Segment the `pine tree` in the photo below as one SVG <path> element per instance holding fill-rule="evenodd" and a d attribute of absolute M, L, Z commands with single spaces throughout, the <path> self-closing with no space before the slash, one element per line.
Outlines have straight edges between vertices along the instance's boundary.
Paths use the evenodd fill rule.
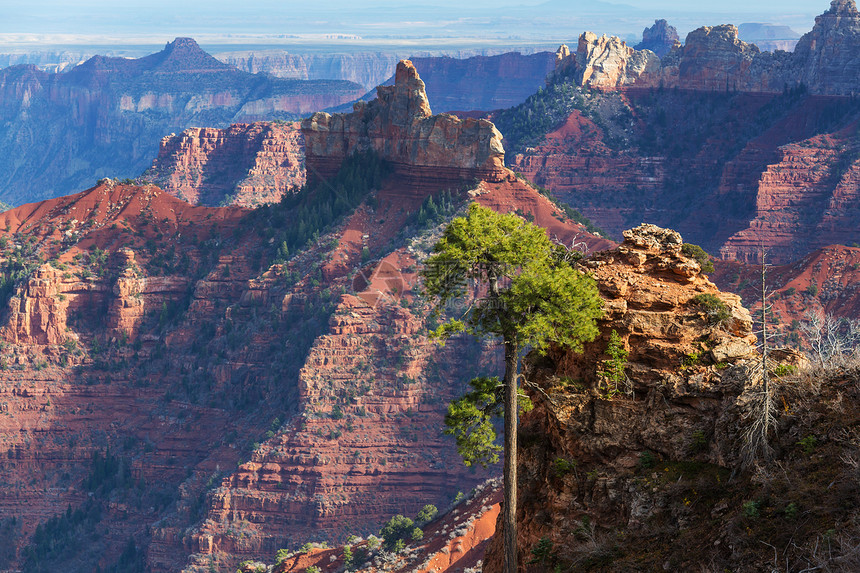
<path fill-rule="evenodd" d="M 487 464 L 498 460 L 499 447 L 490 417 L 502 409 L 504 416 L 504 523 L 505 573 L 517 571 L 516 536 L 516 445 L 519 386 L 519 354 L 529 347 L 542 351 L 552 342 L 579 351 L 584 342 L 593 340 L 598 332 L 595 322 L 603 314 L 595 280 L 572 267 L 567 249 L 548 240 L 544 230 L 512 214 L 501 214 L 472 203 L 466 217 L 455 218 L 448 226 L 422 271 L 425 294 L 435 301 L 437 313 L 453 300 L 467 296 L 467 283 L 471 280 L 479 282 L 488 294 L 473 303 L 462 319 L 453 319 L 441 325 L 433 334 L 442 340 L 461 332 L 499 339 L 504 347 L 505 368 L 503 381 L 484 377 L 471 381 L 474 391 L 451 404 L 446 419 L 447 433 L 454 435 L 465 462 Z"/>

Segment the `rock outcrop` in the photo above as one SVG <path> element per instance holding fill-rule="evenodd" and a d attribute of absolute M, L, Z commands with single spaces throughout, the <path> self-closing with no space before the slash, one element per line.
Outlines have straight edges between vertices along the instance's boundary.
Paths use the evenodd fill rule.
<path fill-rule="evenodd" d="M 844 540 L 834 544 L 832 554 L 818 554 L 822 522 L 849 528 L 860 493 L 853 458 L 858 453 L 854 431 L 860 418 L 857 362 L 794 376 L 785 375 L 807 364 L 801 355 L 787 350 L 772 352 L 769 385 L 765 391 L 749 315 L 736 296 L 719 292 L 678 250 L 679 234 L 650 226 L 643 226 L 626 233 L 624 244 L 585 263 L 596 277 L 607 311 L 600 338 L 577 355 L 560 348 L 528 361 L 527 378 L 542 388 L 533 395 L 537 407 L 522 419 L 519 450 L 518 549 L 521 569 L 536 554 L 551 568 L 617 573 L 636 570 L 694 571 L 701 569 L 760 571 L 772 567 L 774 551 L 791 569 L 813 564 L 824 569 L 854 562 L 853 545 Z M 619 394 L 608 393 L 601 380 L 612 330 L 629 351 Z M 502 572 L 502 536 L 494 536 L 482 571 Z M 724 320 L 708 320 L 697 300 L 705 294 L 726 304 Z M 765 395 L 774 401 L 769 433 L 760 431 Z M 769 454 L 755 448 L 756 443 L 770 445 Z M 842 256 L 835 269 L 852 259 Z"/>
<path fill-rule="evenodd" d="M 283 195 L 291 189 L 301 187 L 305 181 L 303 139 L 296 123 L 259 122 L 251 124 L 235 124 L 226 129 L 206 128 L 190 128 L 178 135 L 172 134 L 162 139 L 158 155 L 151 167 L 138 180 L 155 184 L 165 191 L 190 203 L 214 206 L 229 204 L 250 207 L 279 201 Z"/>
<path fill-rule="evenodd" d="M 499 181 L 509 178 L 511 174 L 504 166 L 504 152 L 501 135 L 491 122 L 481 119 L 460 119 L 449 114 L 432 115 L 424 84 L 411 62 L 405 60 L 398 63 L 394 86 L 377 87 L 377 99 L 369 102 L 357 102 L 351 114 L 316 113 L 302 122 L 302 132 L 305 138 L 306 158 L 309 179 L 328 177 L 336 172 L 344 158 L 357 151 L 371 150 L 394 165 L 401 175 L 415 180 L 428 179 L 436 184 L 448 182 L 454 186 L 465 180 L 481 179 Z"/>
<path fill-rule="evenodd" d="M 446 512 L 443 507 L 440 516 L 424 526 L 422 539 L 409 541 L 407 550 L 396 554 L 387 553 L 380 549 L 368 547 L 369 542 L 360 538 L 351 545 L 353 560 L 350 570 L 360 573 L 460 573 L 479 570 L 488 544 L 494 533 L 501 500 L 501 480 L 494 479 L 478 486 L 461 500 L 454 503 Z M 315 548 L 306 553 L 297 552 L 272 568 L 273 573 L 296 573 L 316 566 L 322 573 L 334 573 L 344 567 L 344 547 Z M 240 573 L 254 573 L 252 565 Z"/>
<path fill-rule="evenodd" d="M 559 61 L 557 74 L 574 68 L 573 76 L 580 85 L 608 89 L 631 86 L 642 87 L 672 87 L 708 91 L 778 92 L 802 83 L 814 94 L 849 95 L 860 92 L 860 58 L 857 54 L 860 43 L 860 15 L 853 0 L 832 0 L 831 8 L 816 19 L 814 28 L 798 41 L 794 52 L 763 52 L 755 45 L 741 41 L 734 25 L 705 26 L 689 33 L 683 46 L 677 45 L 659 58 L 648 50 L 633 50 L 616 37 L 599 39 L 591 32 L 582 33 L 576 54 Z M 654 33 L 662 33 L 660 26 Z"/>
<path fill-rule="evenodd" d="M 585 32 L 580 37 L 575 58 L 576 80 L 580 85 L 598 88 L 608 88 L 621 87 L 641 82 L 653 84 L 656 79 L 648 79 L 659 72 L 660 60 L 652 51 L 636 51 L 617 37 L 598 36 L 591 32 Z"/>
<path fill-rule="evenodd" d="M 600 540 L 604 530 L 645 527 L 645 521 L 664 507 L 634 472 L 641 459 L 688 460 L 695 435 L 705 436 L 695 460 L 724 467 L 736 463 L 739 454 L 732 441 L 737 435 L 736 417 L 727 414 L 748 385 L 748 374 L 757 355 L 751 317 L 736 295 L 720 292 L 701 272 L 699 263 L 682 255 L 680 234 L 651 225 L 644 225 L 624 233 L 626 241 L 614 250 L 598 253 L 583 263 L 596 280 L 605 305 L 606 317 L 599 323 L 601 335 L 579 354 L 558 347 L 545 358 L 533 357 L 525 376 L 542 387 L 543 393 L 535 393 L 536 409 L 523 418 L 519 454 L 520 490 L 518 511 L 520 560 L 526 563 L 538 541 L 545 536 L 565 564 L 575 560 L 581 541 L 591 535 Z M 622 378 L 613 384 L 603 374 L 611 332 L 616 332 L 628 354 Z M 501 571 L 501 536 L 494 536 L 483 571 Z M 709 319 L 698 301 L 709 296 L 724 305 L 725 315 L 719 322 Z M 650 553 L 640 546 L 640 554 Z"/>
<path fill-rule="evenodd" d="M 858 77 L 860 77 L 860 13 L 857 9 L 855 0 L 832 0 L 830 9 L 816 18 L 814 29 L 800 39 L 795 48 L 793 61 L 800 80 L 816 93 L 848 95 L 858 93 Z"/>
<path fill-rule="evenodd" d="M 680 46 L 680 39 L 677 30 L 674 26 L 669 25 L 665 19 L 657 19 L 652 27 L 643 29 L 642 41 L 633 48 L 636 50 L 649 50 L 653 52 L 661 58 L 673 49 Z"/>

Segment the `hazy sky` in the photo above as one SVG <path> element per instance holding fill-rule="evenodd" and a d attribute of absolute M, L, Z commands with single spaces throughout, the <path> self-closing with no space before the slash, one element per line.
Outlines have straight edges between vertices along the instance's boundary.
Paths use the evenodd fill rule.
<path fill-rule="evenodd" d="M 655 0 L 602 1 L 596 0 L 426 0 L 357 0 L 243 0 L 0 0 L 0 49 L 13 43 L 95 41 L 99 37 L 110 43 L 122 38 L 166 38 L 176 35 L 223 37 L 229 34 L 264 35 L 354 34 L 364 37 L 500 37 L 506 35 L 538 40 L 577 35 L 586 29 L 622 35 L 640 34 L 643 26 L 659 17 L 665 17 L 683 33 L 700 26 L 724 23 L 765 22 L 785 24 L 802 33 L 810 29 L 815 16 L 829 7 L 830 0 L 718 0 L 714 2 Z"/>

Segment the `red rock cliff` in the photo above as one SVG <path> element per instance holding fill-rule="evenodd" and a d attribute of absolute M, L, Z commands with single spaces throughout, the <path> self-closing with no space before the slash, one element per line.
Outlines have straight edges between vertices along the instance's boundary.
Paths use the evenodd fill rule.
<path fill-rule="evenodd" d="M 178 135 L 171 135 L 162 139 L 158 155 L 151 167 L 140 179 L 157 185 L 169 193 L 191 203 L 213 206 L 228 204 L 250 207 L 278 201 L 289 189 L 302 187 L 305 180 L 303 160 L 303 139 L 296 123 L 259 122 L 251 124 L 235 124 L 226 129 L 206 128 L 190 128 Z"/>

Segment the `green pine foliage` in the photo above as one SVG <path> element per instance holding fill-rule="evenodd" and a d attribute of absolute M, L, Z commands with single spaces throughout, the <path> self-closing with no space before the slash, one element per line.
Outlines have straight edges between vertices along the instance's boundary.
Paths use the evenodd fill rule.
<path fill-rule="evenodd" d="M 388 551 L 398 552 L 404 547 L 406 539 L 414 539 L 415 530 L 422 531 L 415 527 L 413 520 L 399 514 L 391 518 L 383 527 L 380 532 L 383 542 L 384 548 Z"/>
<path fill-rule="evenodd" d="M 469 381 L 473 391 L 450 403 L 445 419 L 445 434 L 454 436 L 458 451 L 468 468 L 475 463 L 485 467 L 499 462 L 499 458 L 502 448 L 497 442 L 497 434 L 494 421 L 503 415 L 503 386 L 498 377 L 478 377 Z M 531 401 L 522 390 L 518 390 L 519 408 L 521 412 L 529 412 L 533 407 Z"/>
<path fill-rule="evenodd" d="M 450 219 L 454 214 L 462 203 L 457 201 L 450 190 L 445 190 L 435 195 L 428 196 L 413 216 L 413 223 L 421 229 L 441 224 Z"/>
<path fill-rule="evenodd" d="M 704 293 L 693 297 L 692 302 L 705 316 L 706 322 L 711 325 L 721 325 L 726 323 L 732 318 L 731 310 L 727 305 L 714 294 Z"/>
<path fill-rule="evenodd" d="M 589 90 L 575 85 L 571 78 L 558 78 L 557 80 L 528 98 L 524 103 L 500 112 L 494 118 L 494 123 L 505 138 L 505 147 L 510 157 L 540 143 L 546 135 L 567 119 L 575 109 L 587 114 L 591 114 L 591 107 L 586 97 Z"/>
<path fill-rule="evenodd" d="M 434 336 L 443 340 L 462 331 L 480 337 L 500 339 L 517 354 L 519 349 L 532 348 L 543 351 L 552 343 L 579 351 L 585 341 L 593 340 L 598 332 L 595 321 L 602 316 L 602 303 L 594 280 L 572 266 L 570 254 L 564 247 L 551 242 L 543 229 L 531 224 L 514 214 L 501 214 L 472 203 L 466 216 L 453 219 L 434 248 L 434 253 L 426 262 L 422 273 L 425 294 L 436 303 L 436 312 L 440 313 L 451 301 L 467 296 L 469 283 L 474 281 L 498 293 L 476 300 L 461 318 L 448 320 L 435 330 Z M 499 450 L 492 418 L 500 414 L 504 388 L 497 378 L 479 377 L 471 382 L 473 391 L 451 404 L 446 419 L 446 433 L 454 436 L 465 462 L 486 465 L 497 461 Z M 516 380 L 517 363 L 506 364 L 506 371 Z"/>
<path fill-rule="evenodd" d="M 35 237 L 24 238 L 17 236 L 14 244 L 4 237 L 0 242 L 0 255 L 3 259 L 0 263 L 0 308 L 4 309 L 15 292 L 15 288 L 28 279 L 36 269 L 44 263 L 42 257 L 38 252 Z"/>
<path fill-rule="evenodd" d="M 420 512 L 416 515 L 415 522 L 417 526 L 422 527 L 433 520 L 438 514 L 438 509 L 433 505 L 429 504 L 424 506 Z"/>
<path fill-rule="evenodd" d="M 75 547 L 79 546 L 79 540 L 94 530 L 96 524 L 101 520 L 102 512 L 102 504 L 90 498 L 83 506 L 73 511 L 70 505 L 65 512 L 49 519 L 44 523 L 37 526 L 29 545 L 25 547 L 22 553 L 24 564 L 23 570 L 37 573 L 55 571 L 53 565 L 49 565 L 52 561 L 57 560 L 67 563 L 76 555 Z"/>
<path fill-rule="evenodd" d="M 626 386 L 627 378 L 625 372 L 629 353 L 626 349 L 623 341 L 616 330 L 612 330 L 606 352 L 608 358 L 602 361 L 602 365 L 600 389 L 605 397 L 612 398 L 618 394 L 627 392 L 629 390 Z"/>
<path fill-rule="evenodd" d="M 114 455 L 108 450 L 103 454 L 98 451 L 93 452 L 90 473 L 82 484 L 87 491 L 104 495 L 118 487 L 128 486 L 132 484 L 130 465 L 127 461 Z"/>
<path fill-rule="evenodd" d="M 715 270 L 709 254 L 701 247 L 697 245 L 688 243 L 683 243 L 681 250 L 685 256 L 692 258 L 698 262 L 703 273 L 713 273 Z"/>

